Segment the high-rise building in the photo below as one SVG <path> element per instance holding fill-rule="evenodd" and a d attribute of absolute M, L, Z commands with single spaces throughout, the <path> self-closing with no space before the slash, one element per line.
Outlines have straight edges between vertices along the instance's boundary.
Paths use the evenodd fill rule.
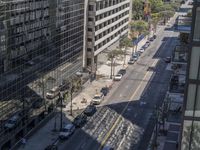
<path fill-rule="evenodd" d="M 56 86 L 58 86 L 65 80 L 79 70 L 82 66 L 83 39 L 84 19 L 84 0 L 4 0 L 0 0 L 0 149 L 9 148 L 28 132 L 32 129 L 51 112 L 51 102 L 46 99 L 46 92 Z"/>
<path fill-rule="evenodd" d="M 193 11 L 192 28 L 190 42 L 190 47 L 188 61 L 187 77 L 186 82 L 187 86 L 186 87 L 185 97 L 184 110 L 183 118 L 182 131 L 182 135 L 180 139 L 181 140 L 180 145 L 180 149 L 183 150 L 196 150 L 200 149 L 199 141 L 200 137 L 200 0 L 195 0 L 197 1 L 194 1 Z"/>
<path fill-rule="evenodd" d="M 129 0 L 87 0 L 86 4 L 85 21 L 84 48 L 83 55 L 83 67 L 88 68 L 91 72 L 95 72 L 97 67 L 96 68 L 97 62 L 97 55 L 113 44 L 117 41 L 124 35 L 128 33 L 128 25 L 130 17 L 131 7 L 131 1 Z"/>

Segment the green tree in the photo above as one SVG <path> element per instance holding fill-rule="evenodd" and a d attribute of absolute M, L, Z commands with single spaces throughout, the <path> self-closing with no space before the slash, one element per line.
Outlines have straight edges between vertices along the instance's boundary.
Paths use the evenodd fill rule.
<path fill-rule="evenodd" d="M 138 36 L 142 34 L 147 34 L 148 32 L 148 23 L 142 20 L 137 20 L 139 21 L 132 21 L 130 24 L 131 32 L 136 32 Z"/>
<path fill-rule="evenodd" d="M 151 16 L 151 21 L 149 22 L 153 25 L 154 31 L 153 29 L 154 33 L 155 33 L 157 29 L 157 25 L 158 23 L 161 19 L 161 14 L 159 13 L 152 13 Z"/>
<path fill-rule="evenodd" d="M 154 13 L 156 13 L 160 11 L 158 9 L 163 6 L 163 1 L 161 0 L 149 0 L 151 8 L 151 12 Z"/>
<path fill-rule="evenodd" d="M 132 0 L 132 19 L 135 20 L 139 20 L 144 17 L 143 10 L 143 5 L 144 5 L 142 0 Z"/>
<path fill-rule="evenodd" d="M 149 33 L 149 29 L 148 31 L 149 27 L 148 23 L 142 20 L 137 20 L 139 21 L 132 21 L 130 24 L 130 34 L 133 38 L 135 36 L 137 39 L 141 34 L 145 35 L 148 35 Z M 137 50 L 137 43 L 135 46 L 136 52 Z"/>

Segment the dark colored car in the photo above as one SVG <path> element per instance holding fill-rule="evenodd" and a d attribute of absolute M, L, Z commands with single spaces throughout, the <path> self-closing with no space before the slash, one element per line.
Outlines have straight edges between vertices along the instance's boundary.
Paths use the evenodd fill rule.
<path fill-rule="evenodd" d="M 180 4 L 185 4 L 185 1 L 184 0 L 180 2 L 182 3 Z"/>
<path fill-rule="evenodd" d="M 35 109 L 41 108 L 43 105 L 43 100 L 41 99 L 37 100 L 36 101 L 32 103 L 32 108 Z"/>
<path fill-rule="evenodd" d="M 117 74 L 121 74 L 122 76 L 126 74 L 126 69 L 120 69 Z"/>
<path fill-rule="evenodd" d="M 152 37 L 148 40 L 152 42 L 154 41 L 154 37 Z"/>
<path fill-rule="evenodd" d="M 164 61 L 167 63 L 170 63 L 171 61 L 171 57 L 167 57 L 165 59 L 164 57 Z"/>
<path fill-rule="evenodd" d="M 73 124 L 76 125 L 74 126 L 78 128 L 83 126 L 87 121 L 87 116 L 83 114 L 81 114 L 77 116 L 73 121 Z"/>
<path fill-rule="evenodd" d="M 156 39 L 158 37 L 155 35 L 153 35 L 153 38 Z"/>
<path fill-rule="evenodd" d="M 92 116 L 96 111 L 96 107 L 93 105 L 89 105 L 85 108 L 84 113 L 84 114 L 88 116 Z"/>
<path fill-rule="evenodd" d="M 108 87 L 104 87 L 100 90 L 101 94 L 102 92 L 105 97 L 109 92 L 109 88 Z"/>

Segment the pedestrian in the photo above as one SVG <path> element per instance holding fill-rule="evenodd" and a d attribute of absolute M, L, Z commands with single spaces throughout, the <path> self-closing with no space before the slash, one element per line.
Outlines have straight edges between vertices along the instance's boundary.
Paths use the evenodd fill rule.
<path fill-rule="evenodd" d="M 21 141 L 23 146 L 24 148 L 26 144 L 26 139 L 24 138 L 23 137 Z"/>

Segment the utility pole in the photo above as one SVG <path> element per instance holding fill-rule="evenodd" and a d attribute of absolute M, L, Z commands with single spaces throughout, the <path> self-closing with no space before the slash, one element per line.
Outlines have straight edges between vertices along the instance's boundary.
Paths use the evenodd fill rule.
<path fill-rule="evenodd" d="M 62 96 L 60 91 L 59 94 L 59 100 L 61 105 L 61 109 L 60 114 L 61 115 L 60 118 L 60 130 L 62 130 L 63 116 L 62 105 L 63 107 L 63 94 Z"/>
<path fill-rule="evenodd" d="M 71 81 L 70 94 L 70 99 L 71 103 L 70 108 L 70 114 L 72 117 L 73 113 L 72 107 L 73 107 L 72 103 L 73 97 L 74 87 L 72 81 Z"/>
<path fill-rule="evenodd" d="M 112 79 L 113 66 L 113 54 L 110 55 L 112 55 L 111 58 L 111 70 L 110 79 Z"/>

